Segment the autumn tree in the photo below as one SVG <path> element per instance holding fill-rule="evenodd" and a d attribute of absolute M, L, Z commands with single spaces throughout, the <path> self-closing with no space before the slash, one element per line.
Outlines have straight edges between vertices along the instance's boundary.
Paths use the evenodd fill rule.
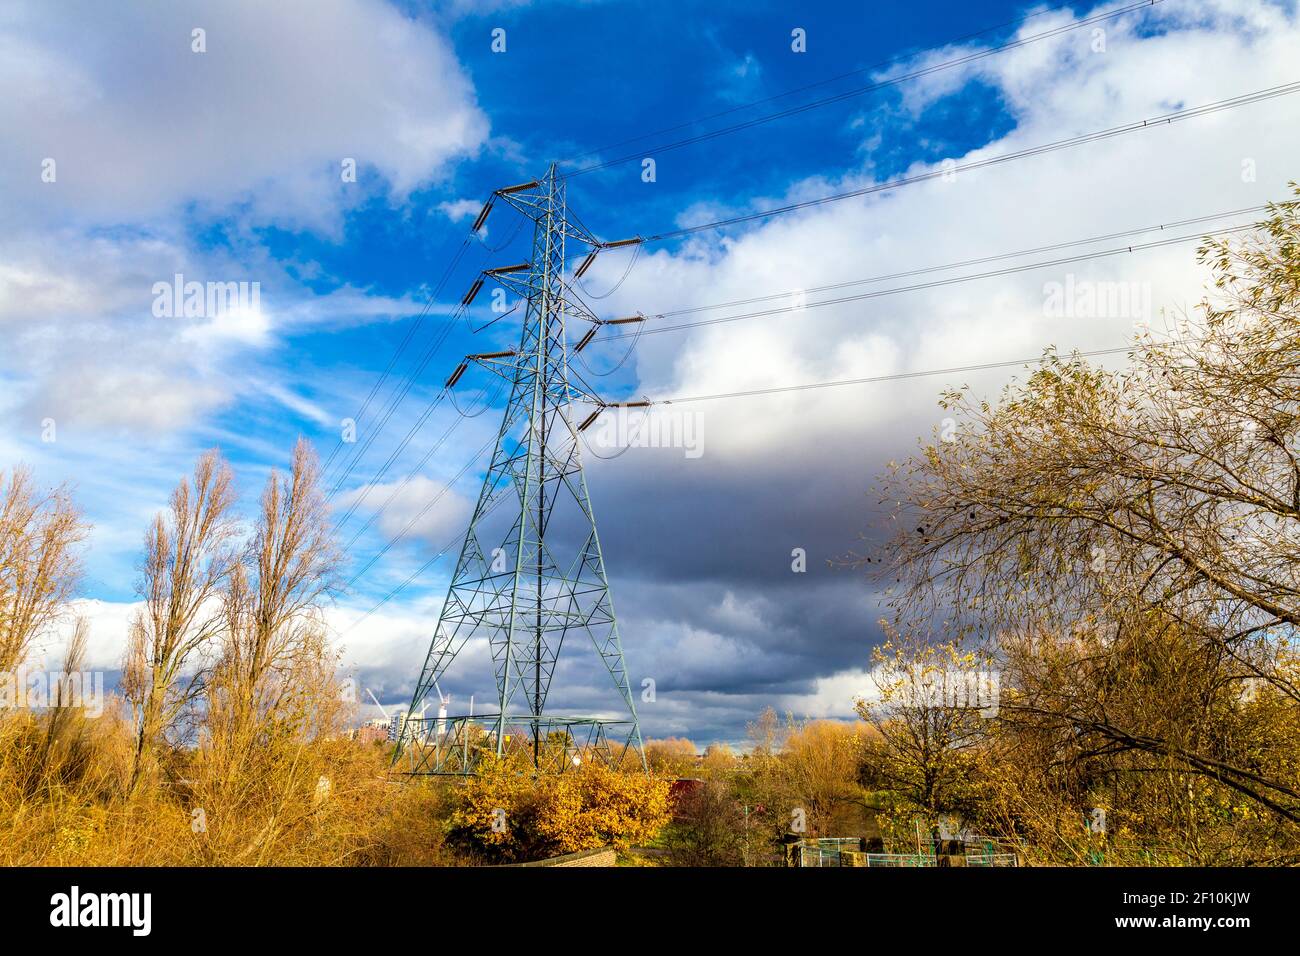
<path fill-rule="evenodd" d="M 666 830 L 664 839 L 669 859 L 674 866 L 739 866 L 747 864 L 748 809 L 741 805 L 734 789 L 726 780 L 705 780 L 692 787 L 681 795 L 674 809 L 674 823 Z"/>
<path fill-rule="evenodd" d="M 645 755 L 648 767 L 653 773 L 666 777 L 685 777 L 694 775 L 697 770 L 697 747 L 692 741 L 682 738 L 673 737 L 662 739 L 645 741 Z"/>
<path fill-rule="evenodd" d="M 0 674 L 11 673 L 25 662 L 34 640 L 59 619 L 73 594 L 81 573 L 77 547 L 89 530 L 65 486 L 46 492 L 38 491 L 29 472 L 17 467 L 6 478 L 0 474 Z"/>
<path fill-rule="evenodd" d="M 872 682 L 875 692 L 856 701 L 859 716 L 875 731 L 862 750 L 863 782 L 872 788 L 893 791 L 905 800 L 905 810 L 922 810 L 932 825 L 940 814 L 963 812 L 970 809 L 977 768 L 975 754 L 986 740 L 989 717 L 997 711 L 999 688 L 992 683 L 988 656 L 953 643 L 930 643 L 896 635 L 873 650 Z"/>
<path fill-rule="evenodd" d="M 294 708 L 301 717 L 307 714 L 300 706 L 303 693 L 315 685 L 329 651 L 320 614 L 321 604 L 336 588 L 340 554 L 332 536 L 332 525 L 320 485 L 319 466 L 314 452 L 305 440 L 298 440 L 288 476 L 272 472 L 263 490 L 253 532 L 238 560 L 229 568 L 222 593 L 222 646 L 214 677 L 214 691 L 210 705 L 228 727 L 245 727 L 283 714 Z"/>
<path fill-rule="evenodd" d="M 1300 714 L 1273 685 L 1255 679 L 1218 645 L 1155 612 L 1112 635 L 1089 633 L 1064 642 L 1047 633 L 1006 638 L 1006 679 L 1013 687 L 984 766 L 986 789 L 1000 832 L 1018 833 L 1059 862 L 1098 857 L 1117 862 L 1218 865 L 1294 860 L 1300 848 L 1300 832 L 1289 819 L 1287 805 L 1258 781 L 1284 781 L 1290 790 L 1300 786 L 1300 758 L 1293 744 Z M 1296 661 L 1284 664 L 1295 677 Z"/>
<path fill-rule="evenodd" d="M 501 758 L 486 752 L 477 771 L 458 789 L 457 804 L 449 822 L 449 841 L 491 861 L 524 861 L 609 846 L 625 848 L 652 840 L 669 820 L 668 783 L 637 771 L 628 772 L 607 766 L 599 760 L 588 760 L 560 774 L 531 774 L 530 753 L 521 752 Z"/>
<path fill-rule="evenodd" d="M 233 476 L 228 465 L 215 450 L 202 455 L 195 467 L 192 481 L 183 478 L 171 494 L 168 511 L 157 515 L 146 533 L 141 579 L 137 587 L 143 605 L 132 621 L 123 673 L 123 691 L 132 708 L 136 737 L 129 788 L 136 788 L 149 756 L 174 728 L 181 714 L 200 695 L 207 670 L 200 658 L 220 636 L 223 620 L 217 605 L 234 561 L 230 538 L 235 534 Z"/>
<path fill-rule="evenodd" d="M 805 811 L 809 833 L 830 836 L 838 835 L 836 823 L 857 815 L 844 812 L 862 806 L 863 796 L 859 782 L 860 766 L 867 748 L 869 736 L 867 725 L 833 720 L 808 720 L 790 725 L 781 754 L 781 771 L 791 792 L 797 796 L 800 808 Z"/>
<path fill-rule="evenodd" d="M 941 401 L 958 426 L 892 471 L 885 485 L 897 525 L 884 558 L 871 564 L 890 594 L 895 627 L 962 641 L 973 639 L 1014 649 L 1020 641 L 1092 642 L 1102 666 L 1118 666 L 1119 656 L 1161 628 L 1174 628 L 1224 680 L 1254 679 L 1285 709 L 1300 706 L 1294 669 L 1287 666 L 1300 605 L 1300 199 L 1271 205 L 1265 221 L 1241 236 L 1206 240 L 1198 255 L 1214 274 L 1213 288 L 1194 316 L 1184 317 L 1168 335 L 1142 334 L 1133 346 L 1129 367 L 1114 372 L 1050 352 L 1025 382 L 1010 385 L 998 403 L 976 401 L 964 390 L 948 392 Z M 1071 691 L 1069 683 L 1045 690 L 1037 684 L 1023 688 L 1034 702 L 1002 700 L 1004 718 L 1032 705 L 1037 718 L 1056 720 L 1072 734 L 1087 734 L 1109 753 L 1133 752 L 1226 787 L 1255 808 L 1293 823 L 1300 812 L 1300 792 L 1289 772 L 1215 743 L 1224 725 L 1214 707 L 1204 706 L 1190 732 L 1137 711 L 1099 718 L 1099 700 Z M 1026 679 L 1074 680 L 1078 667 L 1050 673 L 1025 667 Z"/>
<path fill-rule="evenodd" d="M 838 827 L 851 834 L 862 826 L 863 792 L 858 782 L 860 762 L 868 732 L 866 725 L 832 720 L 797 720 L 791 713 L 782 718 L 770 707 L 748 726 L 751 749 L 735 773 L 735 797 L 751 814 L 751 831 L 764 830 L 765 853 L 777 853 L 781 838 L 790 832 L 821 836 L 840 835 Z"/>

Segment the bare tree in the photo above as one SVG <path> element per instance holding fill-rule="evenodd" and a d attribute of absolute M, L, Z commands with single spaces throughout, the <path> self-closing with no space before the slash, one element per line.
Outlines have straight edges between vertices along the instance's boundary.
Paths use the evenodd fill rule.
<path fill-rule="evenodd" d="M 80 577 L 80 564 L 75 548 L 89 530 L 64 486 L 44 494 L 37 491 L 27 470 L 15 468 L 0 488 L 0 674 L 14 671 L 23 664 L 35 639 L 63 613 Z"/>
<path fill-rule="evenodd" d="M 196 462 L 192 483 L 184 478 L 172 492 L 168 513 L 158 513 L 146 534 L 142 577 L 137 589 L 144 605 L 131 623 L 122 687 L 134 714 L 135 742 L 129 789 L 135 789 L 151 752 L 174 729 L 179 717 L 201 692 L 206 671 L 201 658 L 223 627 L 218 602 L 235 558 L 229 543 L 235 532 L 233 474 L 217 451 L 209 451 Z"/>
<path fill-rule="evenodd" d="M 245 726 L 284 708 L 304 685 L 297 678 L 316 677 L 327 653 L 319 611 L 321 602 L 334 591 L 340 559 L 320 483 L 318 461 L 308 442 L 300 440 L 295 448 L 291 472 L 284 478 L 273 471 L 264 488 L 254 531 L 240 560 L 232 567 L 223 592 L 223 647 L 217 667 L 218 694 L 213 700 L 226 719 Z"/>

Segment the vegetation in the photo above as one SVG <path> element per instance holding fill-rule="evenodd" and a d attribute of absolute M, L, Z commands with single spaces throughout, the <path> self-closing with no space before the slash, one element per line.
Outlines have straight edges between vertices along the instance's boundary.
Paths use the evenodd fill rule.
<path fill-rule="evenodd" d="M 1032 862 L 1067 864 L 1284 864 L 1300 862 L 1300 666 L 1295 640 L 1300 616 L 1300 199 L 1272 206 L 1267 220 L 1243 238 L 1207 241 L 1198 253 L 1215 275 L 1213 298 L 1165 337 L 1141 336 L 1125 371 L 1111 372 L 1053 353 L 994 404 L 953 390 L 940 401 L 957 423 L 885 476 L 884 498 L 894 513 L 893 539 L 859 563 L 886 589 L 890 614 L 853 722 L 801 721 L 768 710 L 753 723 L 742 751 L 675 738 L 647 743 L 649 770 L 581 758 L 562 775 L 532 774 L 526 748 L 515 747 L 464 781 L 397 783 L 388 776 L 389 748 L 355 743 L 320 610 L 336 589 L 339 564 L 313 452 L 300 442 L 287 475 L 270 475 L 248 529 L 236 514 L 232 471 L 216 452 L 204 455 L 145 533 L 138 612 L 125 636 L 121 697 L 92 715 L 69 675 L 84 669 L 88 628 L 77 621 L 48 701 L 0 708 L 0 864 L 423 864 L 512 862 L 610 845 L 653 862 L 719 866 L 780 864 L 791 838 L 857 836 L 910 852 L 945 827 L 994 835 Z M 21 469 L 0 478 L 0 675 L 16 675 L 76 594 L 85 524 L 66 488 L 42 493 Z"/>
<path fill-rule="evenodd" d="M 565 773 L 532 775 L 530 762 L 517 754 L 511 759 L 486 758 L 479 772 L 456 790 L 457 805 L 449 820 L 449 842 L 466 849 L 474 858 L 492 862 L 528 861 L 608 846 L 624 849 L 652 840 L 669 819 L 668 783 L 634 771 L 626 772 L 592 759 Z"/>
<path fill-rule="evenodd" d="M 976 812 L 990 828 L 1018 836 L 1046 859 L 1204 863 L 1270 863 L 1300 859 L 1300 778 L 1294 734 L 1300 711 L 1295 635 L 1300 608 L 1300 201 L 1272 205 L 1267 220 L 1243 238 L 1207 240 L 1198 254 L 1215 274 L 1213 298 L 1164 337 L 1142 336 L 1125 371 L 1110 372 L 1051 354 L 1025 383 L 1012 385 L 995 406 L 952 391 L 941 401 L 959 424 L 948 441 L 939 439 L 893 471 L 885 485 L 898 528 L 882 559 L 868 564 L 891 593 L 893 629 L 914 644 L 945 644 L 988 656 L 1000 670 L 1000 705 L 972 748 L 983 771 L 968 796 L 953 796 L 946 809 Z M 1104 855 L 1097 834 L 1077 824 L 1095 809 L 1106 813 Z M 952 747 L 973 752 L 965 734 Z"/>
<path fill-rule="evenodd" d="M 300 441 L 288 474 L 268 477 L 251 528 L 245 534 L 235 513 L 232 469 L 215 451 L 202 456 L 146 531 L 138 592 L 142 607 L 130 624 L 123 664 L 122 695 L 92 712 L 60 685 L 47 705 L 0 709 L 0 865 L 377 865 L 499 862 L 651 841 L 668 818 L 668 784 L 631 768 L 627 772 L 591 761 L 562 776 L 537 778 L 523 773 L 519 752 L 459 785 L 437 782 L 398 783 L 389 777 L 390 748 L 357 744 L 344 733 L 351 716 L 320 613 L 335 586 L 339 555 L 331 539 L 315 455 Z M 73 548 L 86 530 L 65 489 L 41 497 L 26 474 L 19 471 L 5 487 L 0 588 L 0 647 L 12 674 L 29 656 L 35 641 L 63 613 L 80 571 Z M 83 670 L 87 628 L 79 622 L 61 667 L 66 676 Z"/>

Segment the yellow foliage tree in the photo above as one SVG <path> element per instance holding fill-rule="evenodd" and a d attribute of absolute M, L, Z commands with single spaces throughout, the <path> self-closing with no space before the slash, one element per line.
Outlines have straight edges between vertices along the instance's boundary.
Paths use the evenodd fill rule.
<path fill-rule="evenodd" d="M 592 760 L 562 774 L 532 777 L 514 760 L 487 756 L 476 774 L 466 780 L 459 791 L 459 802 L 449 821 L 449 840 L 491 861 L 529 860 L 607 846 L 622 848 L 652 840 L 670 819 L 668 782 L 633 772 L 623 772 Z"/>

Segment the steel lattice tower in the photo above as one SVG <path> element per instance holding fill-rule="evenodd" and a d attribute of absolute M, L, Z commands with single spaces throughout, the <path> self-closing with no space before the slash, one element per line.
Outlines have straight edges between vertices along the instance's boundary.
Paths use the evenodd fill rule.
<path fill-rule="evenodd" d="M 446 383 L 451 389 L 472 363 L 503 377 L 510 392 L 496 444 L 398 744 L 394 763 L 405 762 L 410 773 L 466 773 L 472 771 L 476 753 L 529 743 L 534 767 L 555 758 L 560 770 L 584 751 L 622 756 L 631 749 L 644 767 L 641 736 L 581 456 L 578 433 L 605 405 L 570 367 L 565 325 L 572 319 L 592 324 L 579 349 L 602 322 L 570 291 L 564 279 L 566 239 L 589 245 L 588 262 L 604 245 L 566 214 L 565 183 L 553 165 L 542 180 L 496 191 L 474 226 L 479 227 L 498 198 L 535 223 L 531 263 L 486 270 L 461 303 L 468 306 L 487 277 L 516 292 L 526 303 L 518 350 L 467 356 Z M 628 717 L 616 720 L 553 715 L 546 711 L 547 698 L 563 644 L 575 638 L 590 639 L 616 687 Z M 495 674 L 497 712 L 435 719 L 423 718 L 424 702 L 468 641 L 487 638 Z M 570 410 L 576 401 L 597 406 L 585 423 L 574 423 Z"/>

